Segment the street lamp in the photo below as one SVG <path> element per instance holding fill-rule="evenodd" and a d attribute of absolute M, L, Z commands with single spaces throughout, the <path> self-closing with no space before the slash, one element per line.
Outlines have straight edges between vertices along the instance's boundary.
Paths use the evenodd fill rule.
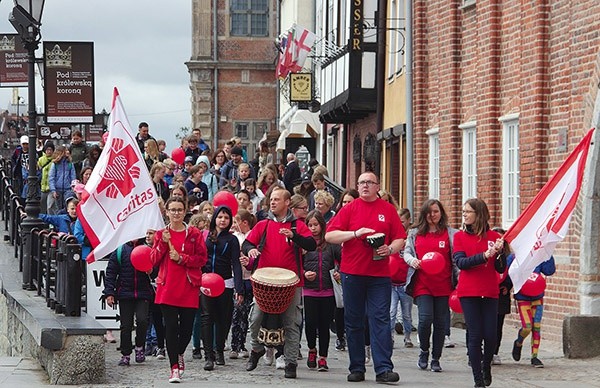
<path fill-rule="evenodd" d="M 43 227 L 43 223 L 39 218 L 40 211 L 39 184 L 37 173 L 37 142 L 35 88 L 35 52 L 39 45 L 41 38 L 40 32 L 41 20 L 45 0 L 14 0 L 15 6 L 9 16 L 9 20 L 20 36 L 24 46 L 28 51 L 28 128 L 29 146 L 28 187 L 25 207 L 26 217 L 21 224 L 22 237 L 25 243 L 25 249 L 23 257 L 23 289 L 34 289 L 31 275 L 33 244 L 31 232 L 34 228 Z"/>

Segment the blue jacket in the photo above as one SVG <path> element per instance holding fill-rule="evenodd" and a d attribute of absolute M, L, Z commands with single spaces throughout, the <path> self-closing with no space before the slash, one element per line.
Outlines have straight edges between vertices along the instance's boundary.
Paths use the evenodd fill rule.
<path fill-rule="evenodd" d="M 212 201 L 214 196 L 219 190 L 219 184 L 218 186 L 219 179 L 216 175 L 210 172 L 210 161 L 206 155 L 200 155 L 197 160 L 196 164 L 203 163 L 207 166 L 207 170 L 205 172 L 202 177 L 202 182 L 207 186 L 208 190 L 208 200 Z"/>
<path fill-rule="evenodd" d="M 56 227 L 59 232 L 70 234 L 74 234 L 74 225 L 77 219 L 71 219 L 68 214 L 51 215 L 45 214 L 39 214 L 39 218 L 44 222 L 52 225 Z"/>
<path fill-rule="evenodd" d="M 82 259 L 85 261 L 92 249 L 88 239 L 87 240 L 82 224 L 78 218 L 73 228 L 74 230 L 74 236 L 78 239 L 78 243 L 82 245 Z"/>
<path fill-rule="evenodd" d="M 541 273 L 546 276 L 550 276 L 554 274 L 556 270 L 555 261 L 553 255 L 549 259 L 543 262 L 536 267 L 533 271 L 535 273 Z M 524 295 L 519 292 L 514 295 L 514 300 L 522 300 L 529 301 L 538 300 L 544 297 L 544 293 L 534 296 L 528 296 Z M 514 254 L 510 254 L 507 258 L 507 267 L 509 268 L 514 259 Z"/>
<path fill-rule="evenodd" d="M 49 182 L 50 192 L 64 192 L 70 190 L 71 186 L 71 182 L 76 179 L 76 172 L 73 163 L 69 162 L 67 159 L 63 158 L 60 162 L 56 163 L 52 163 L 49 173 Z"/>
<path fill-rule="evenodd" d="M 119 260 L 118 249 L 110 255 L 106 270 L 105 285 L 103 292 L 104 296 L 114 296 L 117 300 L 130 299 L 142 299 L 153 300 L 154 294 L 149 275 L 134 268 L 130 259 L 133 248 L 132 244 L 128 243 L 121 246 L 120 262 Z"/>

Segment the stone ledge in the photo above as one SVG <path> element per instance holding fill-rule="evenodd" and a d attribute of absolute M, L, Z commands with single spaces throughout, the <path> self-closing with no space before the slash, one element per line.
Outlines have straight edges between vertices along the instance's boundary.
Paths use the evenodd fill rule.
<path fill-rule="evenodd" d="M 600 338 L 597 334 L 597 330 L 600 325 L 600 316 L 594 315 L 567 315 L 563 320 L 563 352 L 566 358 L 576 359 L 579 358 L 590 358 L 600 356 Z"/>

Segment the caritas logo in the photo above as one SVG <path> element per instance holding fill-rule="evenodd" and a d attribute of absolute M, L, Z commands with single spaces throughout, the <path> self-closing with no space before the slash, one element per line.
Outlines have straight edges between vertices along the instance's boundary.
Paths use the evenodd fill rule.
<path fill-rule="evenodd" d="M 97 193 L 99 194 L 106 190 L 106 197 L 116 199 L 119 193 L 125 198 L 135 188 L 134 179 L 140 178 L 140 168 L 134 165 L 140 160 L 137 155 L 131 144 L 124 145 L 123 139 L 113 138 L 110 146 L 107 166 L 97 187 Z"/>

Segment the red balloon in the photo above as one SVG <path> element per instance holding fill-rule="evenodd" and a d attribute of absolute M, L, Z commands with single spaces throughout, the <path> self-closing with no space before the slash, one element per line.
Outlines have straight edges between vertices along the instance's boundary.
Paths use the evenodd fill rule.
<path fill-rule="evenodd" d="M 153 266 L 150 257 L 151 247 L 144 245 L 137 245 L 132 251 L 130 257 L 131 262 L 135 269 L 142 272 L 147 272 L 151 270 Z"/>
<path fill-rule="evenodd" d="M 213 204 L 215 208 L 222 205 L 226 206 L 230 208 L 234 217 L 237 213 L 238 209 L 238 203 L 233 193 L 228 191 L 224 190 L 216 193 L 213 199 Z"/>
<path fill-rule="evenodd" d="M 389 264 L 390 276 L 393 280 L 399 277 L 404 273 L 404 278 L 406 278 L 407 269 L 407 265 L 401 257 L 397 254 L 389 256 Z"/>
<path fill-rule="evenodd" d="M 209 297 L 218 297 L 224 292 L 225 288 L 225 283 L 223 279 L 219 274 L 213 273 L 202 273 L 202 285 L 200 289 L 203 294 Z"/>
<path fill-rule="evenodd" d="M 434 275 L 439 273 L 443 270 L 445 261 L 444 257 L 441 253 L 437 252 L 427 252 L 422 258 L 420 264 L 420 268 L 426 273 L 430 275 Z"/>
<path fill-rule="evenodd" d="M 545 277 L 538 273 L 533 272 L 528 278 L 521 288 L 519 292 L 524 295 L 533 297 L 541 294 L 545 291 L 546 285 Z"/>
<path fill-rule="evenodd" d="M 461 304 L 460 305 L 460 300 L 458 296 L 457 290 L 453 290 L 449 297 L 449 306 L 451 310 L 457 313 L 463 313 L 463 310 Z"/>
<path fill-rule="evenodd" d="M 173 149 L 171 154 L 172 160 L 176 162 L 179 165 L 184 165 L 185 157 L 185 152 L 182 148 L 178 147 L 178 148 Z"/>

